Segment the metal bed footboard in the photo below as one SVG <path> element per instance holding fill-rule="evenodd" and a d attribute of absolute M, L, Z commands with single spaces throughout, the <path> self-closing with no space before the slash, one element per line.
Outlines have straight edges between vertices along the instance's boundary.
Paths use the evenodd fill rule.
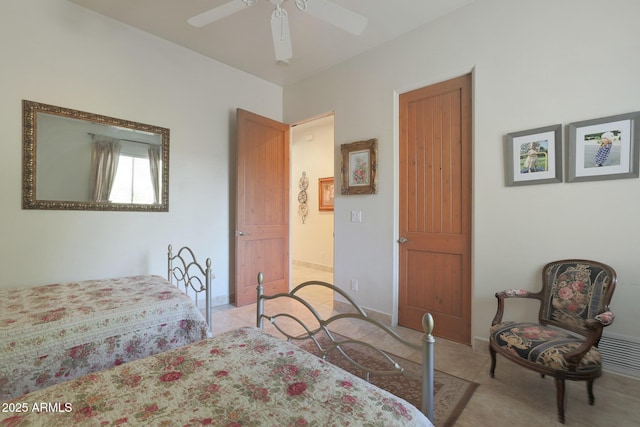
<path fill-rule="evenodd" d="M 431 335 L 434 325 L 432 316 L 428 313 L 423 316 L 422 323 L 424 333 L 421 344 L 415 344 L 403 338 L 387 326 L 374 319 L 370 318 L 362 308 L 348 295 L 342 290 L 328 283 L 320 281 L 308 281 L 297 286 L 288 293 L 280 293 L 272 295 L 264 295 L 263 274 L 258 272 L 257 281 L 257 311 L 256 326 L 262 330 L 266 318 L 277 330 L 289 340 L 302 340 L 311 339 L 324 357 L 328 351 L 335 349 L 339 351 L 342 356 L 356 367 L 366 372 L 366 380 L 369 381 L 369 374 L 382 375 L 400 375 L 404 374 L 404 368 L 397 363 L 389 353 L 366 342 L 352 339 L 338 340 L 328 327 L 337 320 L 350 319 L 361 321 L 374 326 L 392 337 L 399 343 L 407 347 L 421 352 L 422 366 L 421 372 L 422 382 L 422 391 L 421 410 L 432 422 L 434 413 L 433 397 L 434 393 L 434 367 L 433 363 L 435 338 Z M 311 286 L 320 286 L 328 288 L 339 294 L 350 303 L 355 313 L 342 313 L 323 319 L 314 307 L 307 301 L 298 295 L 298 291 Z M 288 313 L 279 313 L 270 316 L 264 313 L 265 300 L 286 299 L 294 300 L 306 307 L 316 320 L 319 326 L 310 327 L 301 320 Z M 387 370 L 372 369 L 361 364 L 352 358 L 344 348 L 350 344 L 354 344 L 364 346 L 375 351 L 387 361 L 391 369 Z M 287 318 L 299 325 L 306 332 L 302 334 L 291 335 L 277 324 L 277 318 Z M 323 331 L 332 343 L 324 348 L 319 342 L 315 335 Z"/>
<path fill-rule="evenodd" d="M 208 257 L 205 262 L 205 267 L 198 263 L 192 250 L 186 246 L 181 248 L 175 255 L 172 252 L 172 245 L 168 245 L 168 270 L 167 277 L 168 281 L 183 289 L 186 294 L 190 296 L 192 291 L 197 308 L 198 306 L 199 294 L 204 293 L 205 301 L 205 319 L 210 332 L 212 324 L 211 291 L 211 283 L 213 276 L 211 267 L 213 262 Z"/>

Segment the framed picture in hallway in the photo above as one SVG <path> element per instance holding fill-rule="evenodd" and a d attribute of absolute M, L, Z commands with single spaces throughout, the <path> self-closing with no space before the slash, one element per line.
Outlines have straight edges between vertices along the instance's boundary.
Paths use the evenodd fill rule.
<path fill-rule="evenodd" d="M 360 141 L 341 145 L 342 162 L 341 167 L 342 183 L 341 194 L 345 195 L 360 194 L 377 194 L 376 174 L 377 170 L 377 138 L 364 141 Z"/>
<path fill-rule="evenodd" d="M 562 181 L 562 146 L 561 123 L 550 126 L 507 134 L 506 147 L 507 171 L 507 186 L 517 186 L 535 184 L 557 183 Z"/>
<path fill-rule="evenodd" d="M 569 124 L 568 171 L 568 182 L 617 179 L 626 178 L 639 178 L 639 171 L 638 140 L 640 136 L 640 112 L 630 113 L 573 123 Z"/>
<path fill-rule="evenodd" d="M 326 178 L 319 178 L 319 211 L 334 211 L 334 177 L 328 177 Z"/>

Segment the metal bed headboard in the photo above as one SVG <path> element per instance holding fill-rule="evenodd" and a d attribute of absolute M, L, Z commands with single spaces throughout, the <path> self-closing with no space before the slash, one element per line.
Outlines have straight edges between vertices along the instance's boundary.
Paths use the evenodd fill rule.
<path fill-rule="evenodd" d="M 211 267 L 212 263 L 210 258 L 206 259 L 204 267 L 198 263 L 192 250 L 184 245 L 174 256 L 172 252 L 172 245 L 168 245 L 168 270 L 167 277 L 168 281 L 183 289 L 186 294 L 190 296 L 189 288 L 193 291 L 196 306 L 198 306 L 199 294 L 204 292 L 205 296 L 205 318 L 210 332 L 212 325 L 211 292 L 211 284 L 213 276 Z"/>
<path fill-rule="evenodd" d="M 416 344 L 405 339 L 387 326 L 374 319 L 370 318 L 362 308 L 347 294 L 341 289 L 323 281 L 307 281 L 297 286 L 288 293 L 280 293 L 272 295 L 264 295 L 263 274 L 259 272 L 257 278 L 257 313 L 256 326 L 262 330 L 266 318 L 276 329 L 290 341 L 311 339 L 324 357 L 330 350 L 337 349 L 345 359 L 358 368 L 366 372 L 366 380 L 369 381 L 369 374 L 382 375 L 402 375 L 404 370 L 393 358 L 391 354 L 364 341 L 351 339 L 339 340 L 329 331 L 329 325 L 341 319 L 351 319 L 365 322 L 378 328 L 392 337 L 399 343 L 407 347 L 421 352 L 422 367 L 421 371 L 422 383 L 422 391 L 421 410 L 432 422 L 434 418 L 434 406 L 433 402 L 434 392 L 434 346 L 435 340 L 432 334 L 434 326 L 433 318 L 429 312 L 422 317 L 422 325 L 424 332 L 421 344 Z M 297 294 L 301 290 L 310 286 L 319 286 L 328 288 L 339 294 L 352 305 L 355 312 L 341 313 L 324 320 L 311 305 Z M 304 322 L 288 313 L 280 313 L 270 316 L 264 314 L 264 304 L 266 300 L 272 300 L 280 298 L 295 300 L 307 308 L 320 325 L 312 330 Z M 354 344 L 364 346 L 375 351 L 385 359 L 392 368 L 384 371 L 369 368 L 362 365 L 348 355 L 345 345 Z M 276 322 L 279 317 L 290 319 L 302 327 L 306 333 L 293 336 L 280 327 Z M 332 343 L 323 348 L 315 336 L 322 330 Z"/>

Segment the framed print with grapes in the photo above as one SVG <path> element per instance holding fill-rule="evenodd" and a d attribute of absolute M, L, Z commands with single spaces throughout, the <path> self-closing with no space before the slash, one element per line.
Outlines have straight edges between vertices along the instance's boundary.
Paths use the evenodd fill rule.
<path fill-rule="evenodd" d="M 377 194 L 377 139 L 370 139 L 365 141 L 359 141 L 341 145 L 342 162 L 341 167 L 342 182 L 341 189 L 341 194 L 345 195 L 364 194 Z"/>

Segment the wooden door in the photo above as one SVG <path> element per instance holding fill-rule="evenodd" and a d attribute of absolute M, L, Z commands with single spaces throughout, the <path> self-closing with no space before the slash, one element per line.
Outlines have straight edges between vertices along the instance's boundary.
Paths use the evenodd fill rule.
<path fill-rule="evenodd" d="M 237 307 L 256 302 L 256 279 L 258 272 L 263 272 L 264 278 L 265 294 L 269 294 L 288 291 L 289 275 L 289 126 L 285 124 L 238 109 L 237 114 L 237 182 L 235 279 L 236 301 Z"/>
<path fill-rule="evenodd" d="M 399 324 L 411 328 L 421 330 L 421 318 L 425 312 L 431 313 L 435 322 L 434 335 L 466 344 L 471 342 L 471 86 L 471 75 L 461 77 L 400 95 L 400 171 Z"/>

